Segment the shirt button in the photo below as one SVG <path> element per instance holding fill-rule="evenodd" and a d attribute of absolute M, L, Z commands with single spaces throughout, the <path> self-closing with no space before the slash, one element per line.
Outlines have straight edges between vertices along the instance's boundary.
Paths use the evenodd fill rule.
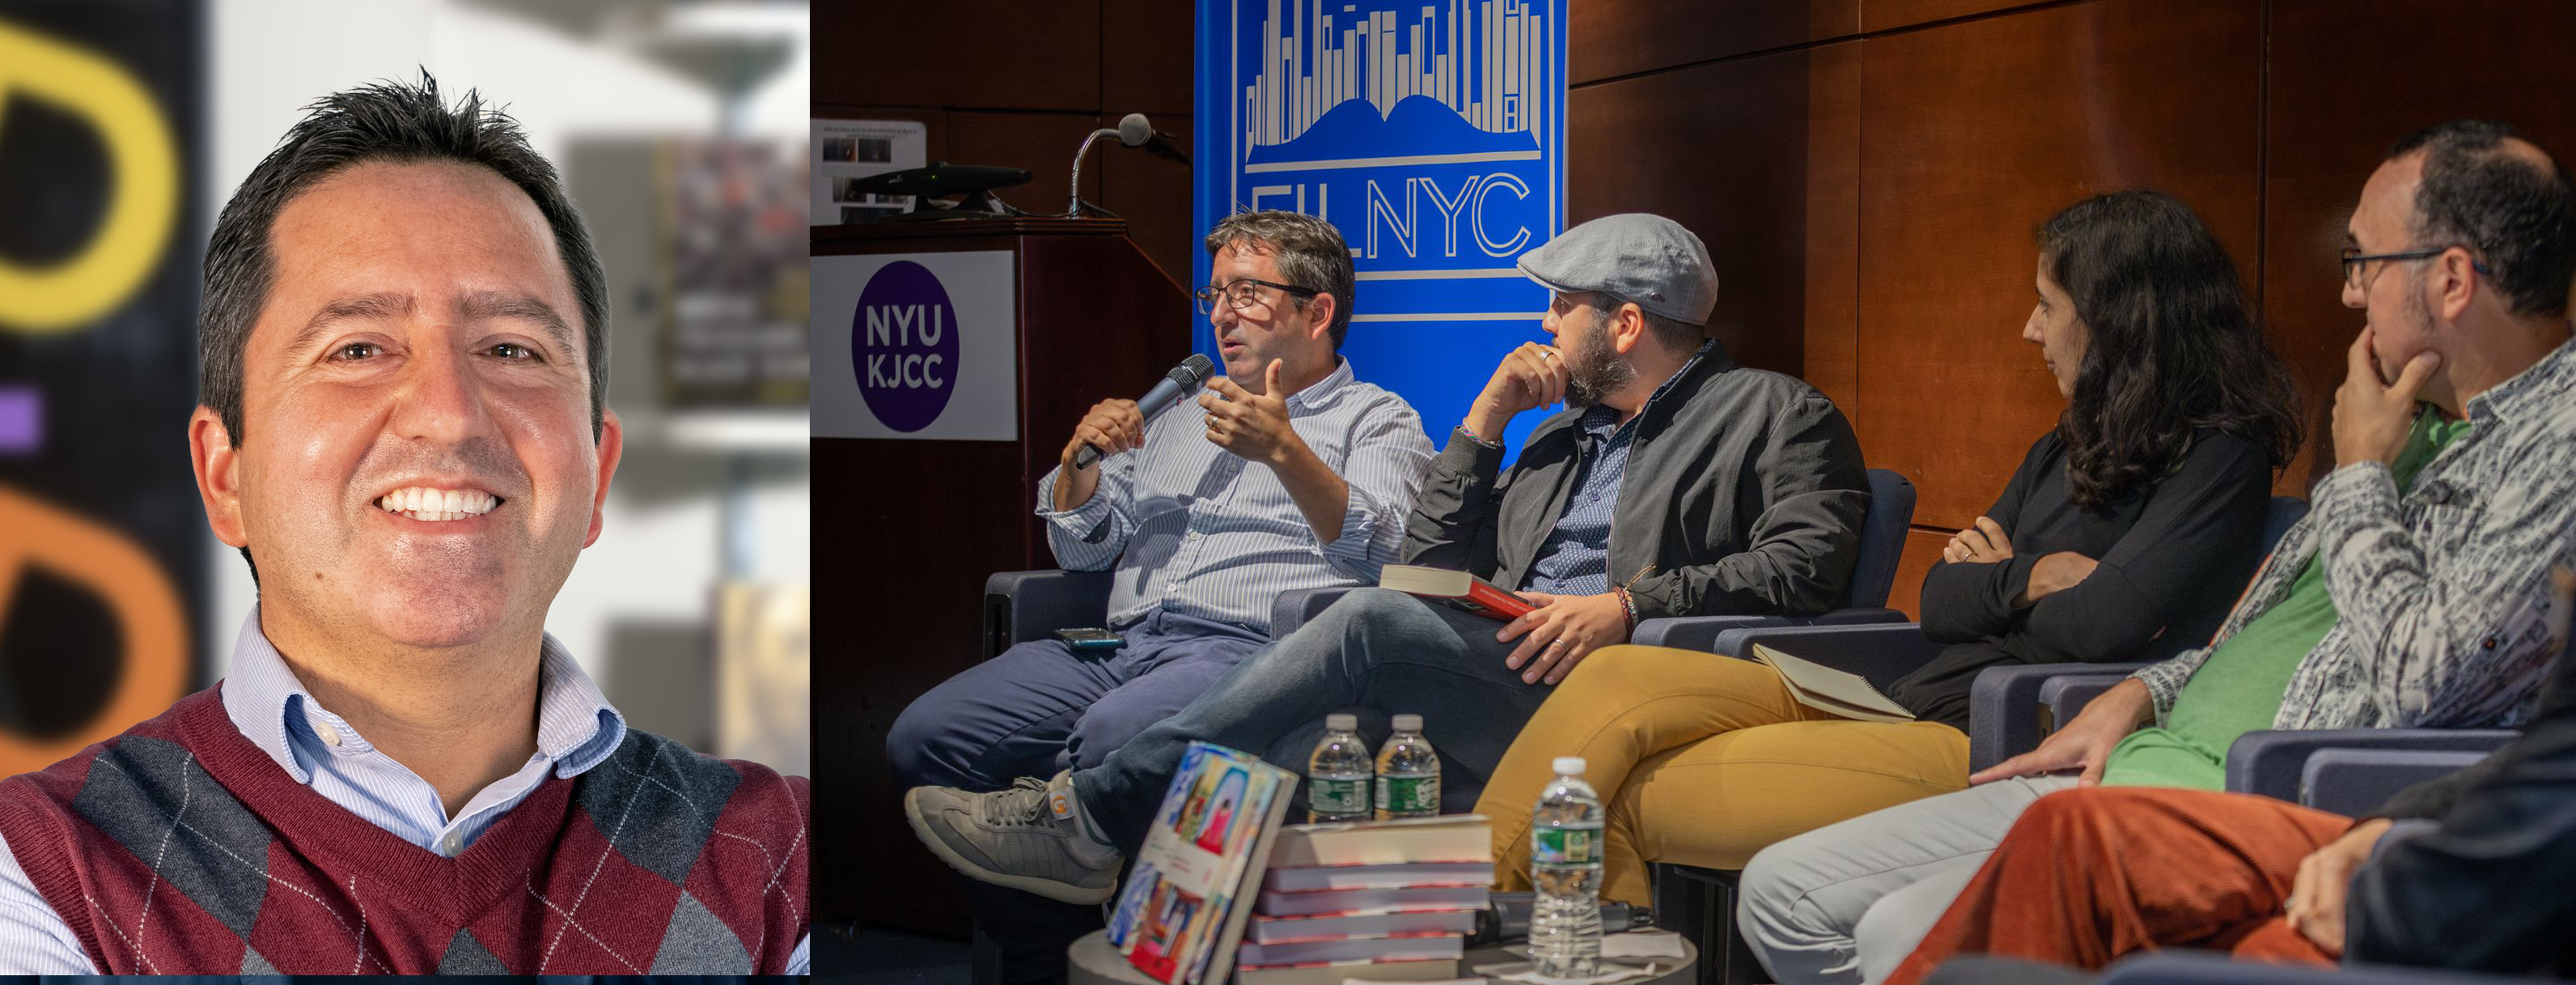
<path fill-rule="evenodd" d="M 442 838 L 440 851 L 443 856 L 454 858 L 461 850 L 461 832 L 451 831 Z"/>
<path fill-rule="evenodd" d="M 327 722 L 315 721 L 313 724 L 318 735 L 328 746 L 338 747 L 341 743 L 341 737 L 337 729 Z"/>

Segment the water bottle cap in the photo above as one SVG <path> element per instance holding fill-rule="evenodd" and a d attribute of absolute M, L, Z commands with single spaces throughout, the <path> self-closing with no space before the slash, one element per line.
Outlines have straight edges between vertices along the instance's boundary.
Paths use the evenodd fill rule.
<path fill-rule="evenodd" d="M 1352 731 L 1356 730 L 1358 722 L 1356 714 L 1347 713 L 1336 713 L 1327 715 L 1326 724 L 1329 731 Z"/>
<path fill-rule="evenodd" d="M 1585 772 L 1587 765 L 1584 757 L 1568 756 L 1554 758 L 1552 766 L 1554 772 L 1560 775 L 1573 775 L 1580 776 Z"/>
<path fill-rule="evenodd" d="M 1397 714 L 1392 716 L 1392 728 L 1398 732 L 1420 732 L 1422 728 L 1422 717 L 1417 714 Z"/>

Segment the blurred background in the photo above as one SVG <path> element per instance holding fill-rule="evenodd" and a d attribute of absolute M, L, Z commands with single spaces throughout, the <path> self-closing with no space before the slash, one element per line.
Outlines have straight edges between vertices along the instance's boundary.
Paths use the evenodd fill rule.
<path fill-rule="evenodd" d="M 318 96 L 371 81 L 432 73 L 452 101 L 471 87 L 515 116 L 564 175 L 599 244 L 613 291 L 611 405 L 626 423 L 626 454 L 608 499 L 606 528 L 555 601 L 548 624 L 633 724 L 707 752 L 810 775 L 805 205 L 809 18 L 806 3 L 639 0 L 226 0 L 0 0 L 0 776 L 46 765 L 219 679 L 255 591 L 241 558 L 208 533 L 189 468 L 184 429 L 196 395 L 195 324 L 204 236 L 233 189 Z"/>

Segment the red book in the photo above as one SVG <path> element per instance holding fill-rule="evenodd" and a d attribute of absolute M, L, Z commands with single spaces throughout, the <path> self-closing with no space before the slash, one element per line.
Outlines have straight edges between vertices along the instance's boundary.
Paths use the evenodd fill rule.
<path fill-rule="evenodd" d="M 1499 621 L 1510 621 L 1536 608 L 1529 600 L 1469 572 L 1412 565 L 1387 565 L 1382 569 L 1380 586 L 1424 598 L 1437 600 L 1461 609 Z"/>

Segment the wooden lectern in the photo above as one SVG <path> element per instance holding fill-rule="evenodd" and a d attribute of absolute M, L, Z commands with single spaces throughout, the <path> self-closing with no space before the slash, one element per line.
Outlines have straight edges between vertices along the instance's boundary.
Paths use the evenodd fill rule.
<path fill-rule="evenodd" d="M 1190 351 L 1196 316 L 1180 280 L 1156 266 L 1132 241 L 1123 219 L 1019 218 L 812 227 L 814 257 L 1009 250 L 1015 265 L 1017 441 L 813 439 L 815 635 L 818 640 L 814 695 L 818 723 L 814 817 L 817 909 L 822 916 L 944 932 L 965 929 L 968 915 L 954 874 L 919 844 L 903 820 L 884 745 L 894 719 L 914 698 L 981 659 L 980 619 L 984 582 L 993 572 L 1056 567 L 1035 509 L 1034 492 L 1086 410 L 1103 398 L 1137 398 Z"/>

